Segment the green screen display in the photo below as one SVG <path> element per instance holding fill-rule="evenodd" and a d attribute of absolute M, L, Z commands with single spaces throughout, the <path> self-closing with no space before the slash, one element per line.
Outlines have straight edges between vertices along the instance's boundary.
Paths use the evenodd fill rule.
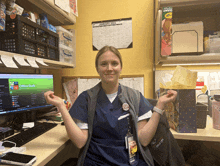
<path fill-rule="evenodd" d="M 11 95 L 27 95 L 34 94 L 43 93 L 47 91 L 52 90 L 53 92 L 53 79 L 51 78 L 39 78 L 41 79 L 35 78 L 10 78 L 9 81 L 9 91 Z"/>

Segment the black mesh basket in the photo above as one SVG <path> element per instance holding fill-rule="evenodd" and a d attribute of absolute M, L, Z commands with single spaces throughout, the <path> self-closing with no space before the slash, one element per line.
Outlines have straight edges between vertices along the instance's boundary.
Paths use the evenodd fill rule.
<path fill-rule="evenodd" d="M 24 17 L 17 15 L 15 19 L 11 19 L 8 15 L 7 17 L 6 26 L 6 31 L 4 32 L 0 32 L 1 39 L 0 40 L 0 49 L 4 51 L 12 52 L 26 55 L 59 61 L 59 36 L 58 34 L 53 32 L 48 29 L 41 26 Z"/>

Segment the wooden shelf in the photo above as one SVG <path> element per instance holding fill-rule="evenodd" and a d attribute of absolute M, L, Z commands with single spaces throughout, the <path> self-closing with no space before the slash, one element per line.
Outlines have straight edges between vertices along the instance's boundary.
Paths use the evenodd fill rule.
<path fill-rule="evenodd" d="M 75 65 L 67 63 L 65 63 L 61 62 L 48 59 L 43 59 L 43 62 L 49 66 L 40 65 L 42 64 L 37 63 L 40 69 L 45 68 L 57 68 L 55 69 L 62 68 L 74 68 L 75 66 Z M 15 53 L 13 53 L 4 51 L 0 51 L 0 55 L 5 55 L 14 57 L 14 55 L 16 55 L 24 57 L 25 61 L 28 57 L 32 57 L 33 56 L 29 56 Z M 34 68 L 32 67 L 26 67 L 20 66 L 18 67 L 25 68 Z M 4 67 L 4 64 L 1 64 L 1 67 Z M 15 60 L 14 61 L 17 63 Z M 38 58 L 37 56 L 36 58 Z M 39 58 L 41 58 L 40 56 Z M 35 69 L 37 69 L 36 67 Z"/>
<path fill-rule="evenodd" d="M 220 65 L 220 53 L 206 53 L 208 54 L 196 55 L 183 55 L 175 56 L 161 57 L 160 62 L 161 63 L 164 65 L 168 66 L 169 65 L 181 64 L 196 65 L 205 65 L 203 64 L 209 65 L 207 64 L 214 65 Z"/>
<path fill-rule="evenodd" d="M 69 13 L 64 11 L 60 8 L 54 4 L 54 0 L 16 0 L 16 3 L 23 7 L 24 9 L 32 11 L 40 14 L 41 13 L 46 13 L 48 17 L 49 23 L 55 26 L 62 25 L 72 25 L 76 23 L 76 17 L 73 13 Z"/>

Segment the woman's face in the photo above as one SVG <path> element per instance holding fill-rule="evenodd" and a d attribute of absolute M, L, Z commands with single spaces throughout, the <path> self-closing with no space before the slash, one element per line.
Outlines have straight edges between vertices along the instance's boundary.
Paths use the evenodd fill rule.
<path fill-rule="evenodd" d="M 101 55 L 98 60 L 98 65 L 97 70 L 100 76 L 103 83 L 117 83 L 119 79 L 120 74 L 122 69 L 121 65 L 120 60 L 117 55 L 110 51 L 107 51 Z"/>

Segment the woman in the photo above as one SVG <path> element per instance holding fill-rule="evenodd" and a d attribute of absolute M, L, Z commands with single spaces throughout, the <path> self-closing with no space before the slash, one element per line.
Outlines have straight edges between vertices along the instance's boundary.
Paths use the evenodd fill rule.
<path fill-rule="evenodd" d="M 144 166 L 148 165 L 136 149 L 136 145 L 132 150 L 131 142 L 133 146 L 136 141 L 133 137 L 128 118 L 129 118 L 128 113 L 122 107 L 118 94 L 121 90 L 121 86 L 119 83 L 119 77 L 122 70 L 122 59 L 120 53 L 116 48 L 109 46 L 104 46 L 98 53 L 95 61 L 96 69 L 101 78 L 101 90 L 99 91 L 96 106 L 96 113 L 94 119 L 92 138 L 84 161 L 84 166 L 102 166 L 106 165 L 110 166 L 114 165 L 123 166 L 133 165 Z M 49 91 L 44 94 L 47 102 L 56 106 L 58 110 L 62 115 L 68 135 L 69 137 L 78 148 L 82 148 L 86 144 L 88 137 L 88 95 L 87 91 L 82 92 L 78 97 L 69 112 L 67 110 L 61 98 L 55 96 L 53 92 Z M 169 90 L 167 94 L 159 98 L 157 105 L 154 107 L 148 103 L 141 93 L 138 118 L 138 138 L 143 146 L 148 146 L 156 131 L 162 111 L 166 103 L 174 101 L 177 95 L 177 91 Z M 132 151 L 132 154 L 128 153 Z M 152 109 L 154 110 L 152 114 Z"/>

